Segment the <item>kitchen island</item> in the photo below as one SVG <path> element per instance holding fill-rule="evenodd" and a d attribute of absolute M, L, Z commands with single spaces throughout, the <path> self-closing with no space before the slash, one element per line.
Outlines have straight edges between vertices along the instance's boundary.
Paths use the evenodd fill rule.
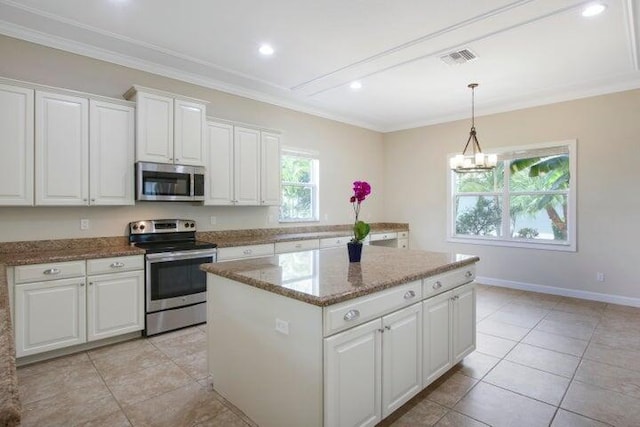
<path fill-rule="evenodd" d="M 202 269 L 208 272 L 208 317 L 209 369 L 215 390 L 243 411 L 260 426 L 338 426 L 375 425 L 475 349 L 475 264 L 479 259 L 473 256 L 365 246 L 361 263 L 348 263 L 346 247 L 289 253 L 270 257 L 203 265 Z"/>

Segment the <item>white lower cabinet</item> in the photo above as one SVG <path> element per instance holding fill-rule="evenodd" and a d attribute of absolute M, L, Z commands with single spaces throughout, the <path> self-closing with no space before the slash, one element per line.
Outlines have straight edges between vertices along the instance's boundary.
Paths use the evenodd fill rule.
<path fill-rule="evenodd" d="M 91 260 L 83 261 L 74 261 L 55 264 L 43 264 L 14 267 L 14 314 L 16 357 L 23 357 L 136 331 L 144 329 L 144 256 L 137 255 Z"/>
<path fill-rule="evenodd" d="M 15 285 L 15 328 L 16 356 L 21 357 L 78 344 L 85 342 L 85 276 L 81 277 Z"/>
<path fill-rule="evenodd" d="M 423 387 L 426 387 L 447 371 L 466 356 L 475 350 L 476 340 L 475 313 L 475 288 L 473 282 L 423 301 Z"/>
<path fill-rule="evenodd" d="M 92 341 L 136 331 L 144 329 L 144 275 L 143 271 L 121 273 L 92 276 L 88 276 L 87 301 L 87 341 Z"/>

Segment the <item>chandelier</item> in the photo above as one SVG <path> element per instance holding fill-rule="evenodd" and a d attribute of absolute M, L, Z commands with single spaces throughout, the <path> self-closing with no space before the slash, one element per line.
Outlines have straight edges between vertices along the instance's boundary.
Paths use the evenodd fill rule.
<path fill-rule="evenodd" d="M 493 154 L 483 154 L 476 135 L 475 123 L 474 98 L 474 91 L 479 83 L 472 83 L 467 86 L 472 90 L 472 117 L 470 134 L 462 153 L 455 156 L 450 159 L 450 165 L 451 169 L 458 173 L 477 172 L 487 171 L 496 167 L 497 161 L 497 155 Z"/>

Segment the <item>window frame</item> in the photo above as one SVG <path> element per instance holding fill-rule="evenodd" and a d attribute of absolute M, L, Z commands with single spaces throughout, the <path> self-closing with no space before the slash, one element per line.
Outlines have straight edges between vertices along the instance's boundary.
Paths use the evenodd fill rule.
<path fill-rule="evenodd" d="M 319 222 L 319 153 L 315 151 L 305 150 L 294 148 L 285 147 L 281 149 L 280 160 L 280 168 L 282 169 L 283 160 L 284 156 L 303 158 L 311 161 L 311 182 L 307 184 L 296 182 L 285 182 L 282 177 L 280 184 L 281 194 L 285 186 L 294 186 L 311 189 L 311 204 L 312 218 L 304 219 L 290 219 L 282 218 L 282 208 L 278 211 L 278 223 L 300 223 Z M 282 204 L 284 204 L 284 198 L 282 198 Z"/>
<path fill-rule="evenodd" d="M 517 153 L 518 159 L 535 156 L 536 151 L 558 147 L 564 147 L 568 148 L 570 177 L 568 190 L 528 191 L 510 191 L 509 184 L 511 174 L 510 168 L 505 166 L 502 188 L 491 192 L 477 192 L 459 193 L 467 196 L 485 196 L 492 197 L 497 196 L 502 198 L 502 211 L 501 228 L 502 236 L 483 236 L 461 235 L 456 234 L 455 202 L 457 193 L 454 187 L 455 181 L 455 172 L 448 167 L 447 182 L 448 189 L 447 196 L 447 242 L 493 246 L 513 247 L 535 249 L 572 252 L 577 252 L 577 246 L 577 141 L 573 139 L 524 146 L 508 147 L 492 150 L 492 153 L 498 154 L 499 158 L 498 162 L 506 162 L 510 160 L 500 159 L 500 154 Z M 509 213 L 510 199 L 514 196 L 536 194 L 553 194 L 551 193 L 567 194 L 567 241 L 540 240 L 516 238 L 511 236 L 511 218 Z M 447 166 L 450 160 L 456 153 L 447 155 Z"/>

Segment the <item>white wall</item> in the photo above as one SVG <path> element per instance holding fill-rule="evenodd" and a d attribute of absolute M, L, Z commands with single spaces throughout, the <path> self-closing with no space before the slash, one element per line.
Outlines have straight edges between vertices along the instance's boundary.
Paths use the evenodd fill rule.
<path fill-rule="evenodd" d="M 461 151 L 468 136 L 470 120 L 459 121 L 386 134 L 384 138 L 385 148 L 385 219 L 410 223 L 412 248 L 475 254 L 482 258 L 477 268 L 479 276 L 522 285 L 532 284 L 563 288 L 567 294 L 589 297 L 601 297 L 584 292 L 592 292 L 640 299 L 640 258 L 639 237 L 640 199 L 637 188 L 640 181 L 640 90 L 625 92 L 476 118 L 479 142 L 486 153 L 493 147 L 515 146 L 577 138 L 577 225 L 578 251 L 574 253 L 502 247 L 447 243 L 446 238 L 447 154 Z M 605 272 L 605 283 L 596 281 L 596 272 Z M 618 302 L 639 303 L 621 298 Z"/>
<path fill-rule="evenodd" d="M 283 145 L 319 151 L 320 163 L 320 224 L 349 224 L 354 219 L 349 200 L 353 180 L 367 180 L 373 185 L 373 194 L 362 211 L 363 219 L 370 221 L 380 221 L 382 206 L 383 142 L 380 133 L 286 109 L 144 72 L 6 37 L 0 35 L 0 76 L 118 98 L 134 84 L 165 90 L 210 101 L 207 112 L 210 116 L 257 125 L 278 130 L 283 133 Z M 78 208 L 34 207 L 28 208 L 0 207 L 0 241 L 31 240 L 126 235 L 126 224 L 133 220 L 173 217 L 196 219 L 200 230 L 212 230 L 277 227 L 278 208 L 256 207 L 211 207 L 181 203 L 140 202 L 134 207 L 84 207 Z M 80 218 L 89 219 L 91 225 L 88 231 L 79 231 Z M 210 216 L 215 216 L 218 224 L 210 225 Z"/>

